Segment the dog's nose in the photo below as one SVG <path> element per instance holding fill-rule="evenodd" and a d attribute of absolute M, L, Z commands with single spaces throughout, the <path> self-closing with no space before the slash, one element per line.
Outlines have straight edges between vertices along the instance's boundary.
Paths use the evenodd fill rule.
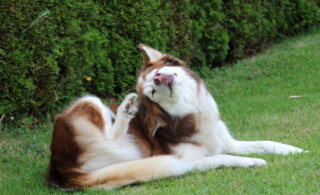
<path fill-rule="evenodd" d="M 171 87 L 173 80 L 173 75 L 171 75 L 160 73 L 156 73 L 153 79 L 155 84 L 157 85 L 164 84 L 170 87 Z"/>

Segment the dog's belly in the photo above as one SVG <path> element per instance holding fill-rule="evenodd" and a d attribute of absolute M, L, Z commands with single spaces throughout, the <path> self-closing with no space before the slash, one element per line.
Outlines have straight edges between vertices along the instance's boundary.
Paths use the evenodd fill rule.
<path fill-rule="evenodd" d="M 90 147 L 91 152 L 85 153 L 81 156 L 81 159 L 85 159 L 83 164 L 82 169 L 90 171 L 99 169 L 113 164 L 134 160 L 140 159 L 144 157 L 143 153 L 130 135 L 126 135 L 121 141 L 107 141 L 104 143 L 97 144 Z"/>

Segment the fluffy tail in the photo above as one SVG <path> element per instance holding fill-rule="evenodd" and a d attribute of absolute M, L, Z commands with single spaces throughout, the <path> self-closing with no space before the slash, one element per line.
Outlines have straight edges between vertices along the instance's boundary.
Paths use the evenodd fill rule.
<path fill-rule="evenodd" d="M 178 159 L 172 156 L 164 155 L 165 156 L 160 156 L 143 159 L 132 161 L 125 162 L 111 165 L 101 169 L 90 172 L 82 176 L 77 178 L 75 182 L 82 186 L 103 188 L 106 189 L 110 189 L 134 183 L 138 183 L 145 182 L 152 179 L 158 179 L 167 177 L 172 176 L 179 176 L 184 174 L 194 169 L 194 164 L 190 162 Z"/>

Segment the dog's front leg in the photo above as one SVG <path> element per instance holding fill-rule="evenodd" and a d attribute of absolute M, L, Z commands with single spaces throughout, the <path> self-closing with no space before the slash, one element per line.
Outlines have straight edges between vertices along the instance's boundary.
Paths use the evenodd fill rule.
<path fill-rule="evenodd" d="M 213 168 L 218 168 L 223 166 L 228 167 L 250 167 L 261 166 L 266 165 L 266 163 L 263 159 L 244 157 L 234 156 L 222 154 L 210 156 L 209 157 L 210 153 L 209 152 L 206 148 L 199 145 L 195 145 L 190 143 L 183 143 L 176 145 L 172 148 L 175 156 L 185 160 L 190 161 L 194 163 L 197 169 L 201 170 L 205 170 Z"/>
<path fill-rule="evenodd" d="M 238 156 L 224 155 L 216 155 L 212 156 L 206 157 L 196 160 L 195 159 L 196 168 L 202 171 L 209 169 L 223 167 L 241 167 L 245 168 L 261 166 L 267 165 L 266 161 L 262 159 L 256 158 L 242 157 Z"/>
<path fill-rule="evenodd" d="M 127 133 L 130 121 L 135 115 L 138 109 L 138 104 L 137 99 L 138 95 L 134 93 L 130 93 L 132 94 L 128 94 L 118 108 L 117 113 L 114 124 L 108 129 L 106 131 L 106 135 L 107 139 L 112 140 L 118 140 L 118 139 L 123 137 Z"/>

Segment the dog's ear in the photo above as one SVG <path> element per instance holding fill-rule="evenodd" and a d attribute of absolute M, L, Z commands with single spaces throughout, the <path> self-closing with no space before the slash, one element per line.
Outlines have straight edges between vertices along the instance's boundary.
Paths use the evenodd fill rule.
<path fill-rule="evenodd" d="M 159 51 L 148 46 L 141 44 L 139 45 L 139 49 L 144 55 L 144 59 L 145 65 L 146 65 L 161 59 L 161 58 L 166 55 L 163 54 Z"/>

